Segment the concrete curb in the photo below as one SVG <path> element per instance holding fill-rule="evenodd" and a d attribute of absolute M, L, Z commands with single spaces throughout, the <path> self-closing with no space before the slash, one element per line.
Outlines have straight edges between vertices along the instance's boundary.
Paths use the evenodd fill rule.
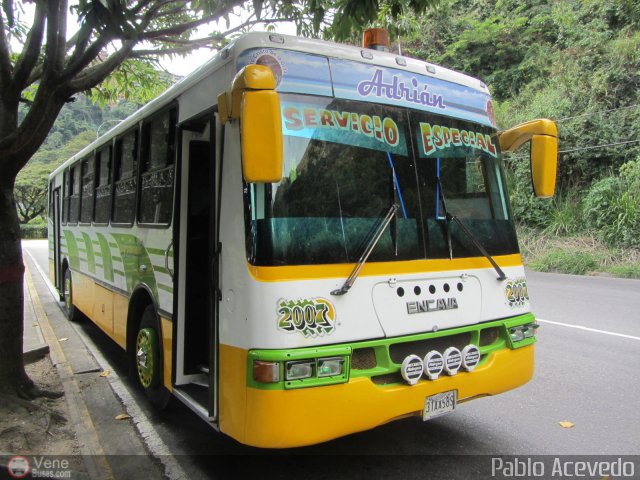
<path fill-rule="evenodd" d="M 127 414 L 131 416 L 131 421 L 146 450 L 150 456 L 162 466 L 164 477 L 170 480 L 181 480 L 189 478 L 158 433 L 151 422 L 121 379 L 116 373 L 116 368 L 112 366 L 93 341 L 83 330 L 76 325 L 68 323 L 68 325 L 77 336 L 79 340 L 92 358 L 93 363 L 97 368 L 93 371 L 107 371 L 111 373 L 105 377 L 115 398 L 124 408 Z M 23 249 L 27 257 L 39 273 L 44 285 L 52 295 L 56 305 L 62 310 L 61 303 L 57 301 L 58 293 L 46 274 L 28 249 Z M 81 371 L 76 371 L 75 376 L 87 372 Z M 70 347 L 69 342 L 65 342 L 65 348 Z"/>
<path fill-rule="evenodd" d="M 46 342 L 49 346 L 51 360 L 58 373 L 64 390 L 71 421 L 75 431 L 85 467 L 90 478 L 95 479 L 113 479 L 114 477 L 99 440 L 98 435 L 86 405 L 80 392 L 80 388 L 63 350 L 55 334 L 41 303 L 28 267 L 25 268 L 25 277 L 28 290 L 35 313 L 36 318 Z"/>

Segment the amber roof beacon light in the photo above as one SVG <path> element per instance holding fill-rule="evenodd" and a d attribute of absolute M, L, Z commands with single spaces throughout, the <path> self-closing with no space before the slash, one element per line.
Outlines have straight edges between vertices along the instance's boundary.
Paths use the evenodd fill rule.
<path fill-rule="evenodd" d="M 371 49 L 376 50 L 388 52 L 390 49 L 390 43 L 389 34 L 387 30 L 382 28 L 371 28 L 364 31 L 363 36 L 363 48 Z"/>

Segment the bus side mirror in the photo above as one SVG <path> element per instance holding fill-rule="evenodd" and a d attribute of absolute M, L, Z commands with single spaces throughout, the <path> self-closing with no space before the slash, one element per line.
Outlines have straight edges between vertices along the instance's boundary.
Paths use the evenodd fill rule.
<path fill-rule="evenodd" d="M 240 130 L 243 176 L 247 183 L 266 183 L 279 182 L 282 177 L 282 167 L 283 149 L 281 115 L 279 97 L 275 89 L 275 80 L 272 72 L 268 67 L 260 65 L 248 65 L 239 72 L 233 80 L 230 92 L 220 93 L 218 106 L 220 122 L 225 123 L 229 120 L 240 119 Z"/>
<path fill-rule="evenodd" d="M 515 150 L 527 141 L 531 142 L 530 154 L 531 172 L 535 197 L 548 198 L 554 195 L 556 182 L 558 149 L 556 124 L 552 121 L 547 119 L 538 119 L 518 125 L 502 133 L 499 138 L 500 147 L 503 152 L 510 152 Z"/>

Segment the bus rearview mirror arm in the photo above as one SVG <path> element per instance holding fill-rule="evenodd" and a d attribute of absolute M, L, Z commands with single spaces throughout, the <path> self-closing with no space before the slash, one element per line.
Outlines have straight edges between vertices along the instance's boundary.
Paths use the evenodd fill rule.
<path fill-rule="evenodd" d="M 532 182 L 535 196 L 539 198 L 548 198 L 554 196 L 556 183 L 558 150 L 557 137 L 557 128 L 554 121 L 547 119 L 537 119 L 516 126 L 503 132 L 499 137 L 499 141 L 502 152 L 510 152 L 514 151 L 527 142 L 531 142 L 530 155 Z"/>

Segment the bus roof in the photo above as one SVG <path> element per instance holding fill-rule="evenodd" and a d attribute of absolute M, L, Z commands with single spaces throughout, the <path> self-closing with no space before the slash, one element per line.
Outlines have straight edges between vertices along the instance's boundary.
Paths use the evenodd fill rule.
<path fill-rule="evenodd" d="M 117 136 L 125 132 L 145 118 L 168 105 L 181 95 L 218 70 L 224 64 L 236 60 L 246 50 L 262 48 L 288 50 L 331 58 L 351 61 L 418 74 L 436 79 L 440 81 L 462 86 L 483 94 L 490 95 L 487 87 L 481 80 L 431 63 L 390 52 L 386 52 L 321 40 L 264 32 L 250 32 L 239 37 L 219 51 L 216 55 L 127 118 L 113 127 L 100 137 L 66 161 L 50 174 L 50 178 L 58 174 L 69 165 L 88 155 Z M 202 105 L 202 111 L 206 111 L 214 105 Z M 219 92 L 213 92 L 212 102 L 215 102 Z"/>

